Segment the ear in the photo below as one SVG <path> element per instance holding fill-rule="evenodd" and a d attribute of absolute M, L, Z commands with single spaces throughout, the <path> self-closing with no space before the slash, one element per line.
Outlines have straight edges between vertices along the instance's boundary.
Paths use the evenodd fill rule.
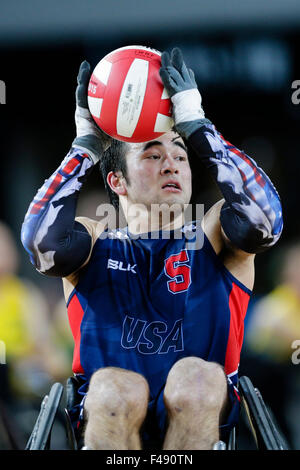
<path fill-rule="evenodd" d="M 127 195 L 127 188 L 126 181 L 121 172 L 114 172 L 112 171 L 108 173 L 107 178 L 107 182 L 112 191 L 119 195 Z"/>

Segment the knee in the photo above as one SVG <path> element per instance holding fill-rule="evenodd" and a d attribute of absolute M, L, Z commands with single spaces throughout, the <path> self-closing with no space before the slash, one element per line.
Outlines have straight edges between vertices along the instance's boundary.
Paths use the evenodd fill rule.
<path fill-rule="evenodd" d="M 106 415 L 114 416 L 123 415 L 130 416 L 134 419 L 144 415 L 147 409 L 149 396 L 149 388 L 146 379 L 141 375 L 132 371 L 115 367 L 106 367 L 95 372 L 91 378 L 88 391 L 85 402 L 85 410 L 88 416 L 95 412 L 103 413 Z"/>
<path fill-rule="evenodd" d="M 222 366 L 213 362 L 209 362 L 197 357 L 186 357 L 175 363 L 169 372 L 164 392 L 164 401 L 169 412 L 176 411 L 181 411 L 184 409 L 198 410 L 196 409 L 214 409 L 220 411 L 226 402 L 227 394 L 227 380 L 224 372 Z"/>

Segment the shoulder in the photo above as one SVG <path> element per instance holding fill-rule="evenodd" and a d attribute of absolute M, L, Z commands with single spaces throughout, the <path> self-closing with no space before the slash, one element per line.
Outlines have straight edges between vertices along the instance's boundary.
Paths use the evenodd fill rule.
<path fill-rule="evenodd" d="M 203 231 L 210 242 L 216 254 L 220 254 L 223 248 L 224 243 L 222 237 L 221 230 L 220 217 L 220 213 L 224 200 L 220 200 L 211 207 L 205 214 L 202 220 L 202 227 Z"/>
<path fill-rule="evenodd" d="M 93 246 L 99 237 L 102 232 L 106 229 L 106 224 L 101 221 L 94 220 L 87 217 L 80 216 L 75 218 L 75 221 L 79 223 L 84 226 L 87 231 L 90 235 L 92 239 L 92 246 Z"/>
<path fill-rule="evenodd" d="M 226 236 L 222 228 L 220 221 L 220 212 L 224 202 L 224 198 L 213 205 L 208 212 L 204 215 L 202 223 L 202 228 L 205 234 L 217 255 L 221 258 L 223 263 L 228 270 L 241 282 L 249 289 L 252 290 L 254 283 L 254 263 L 255 255 L 246 252 L 234 246 Z"/>

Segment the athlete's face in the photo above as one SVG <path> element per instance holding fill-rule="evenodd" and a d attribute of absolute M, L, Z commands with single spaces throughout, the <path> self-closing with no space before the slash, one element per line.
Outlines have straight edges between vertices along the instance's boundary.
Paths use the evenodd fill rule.
<path fill-rule="evenodd" d="M 191 171 L 188 159 L 186 147 L 182 139 L 177 133 L 171 131 L 156 139 L 145 143 L 140 143 L 130 144 L 126 156 L 128 181 L 126 183 L 127 196 L 130 203 L 143 204 L 148 207 L 152 204 L 188 204 L 191 197 Z"/>

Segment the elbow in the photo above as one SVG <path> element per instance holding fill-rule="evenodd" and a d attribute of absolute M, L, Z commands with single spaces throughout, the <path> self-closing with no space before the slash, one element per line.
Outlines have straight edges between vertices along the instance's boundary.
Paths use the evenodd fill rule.
<path fill-rule="evenodd" d="M 23 223 L 21 231 L 21 241 L 24 248 L 29 255 L 31 263 L 38 269 L 38 258 L 36 254 L 34 239 L 34 234 L 29 225 L 25 223 Z"/>
<path fill-rule="evenodd" d="M 242 240 L 241 239 L 240 248 L 246 252 L 254 254 L 258 254 L 266 251 L 276 244 L 279 238 L 272 233 L 266 233 L 264 229 L 256 228 L 251 227 L 247 232 Z"/>
<path fill-rule="evenodd" d="M 54 259 L 55 250 L 48 249 L 43 242 L 39 243 L 36 236 L 35 231 L 31 230 L 29 225 L 24 223 L 21 230 L 21 241 L 26 251 L 29 255 L 30 261 L 33 266 L 42 274 L 57 277 L 61 277 L 61 272 L 65 270 L 62 263 L 57 263 Z"/>
<path fill-rule="evenodd" d="M 21 235 L 22 244 L 30 257 L 30 261 L 41 274 L 53 277 L 65 277 L 76 271 L 85 262 L 89 255 L 91 247 L 91 239 L 87 231 L 75 231 L 64 237 L 53 236 L 55 235 L 48 229 L 46 236 L 41 236 L 37 237 L 35 233 L 29 229 L 27 225 L 23 224 Z"/>
<path fill-rule="evenodd" d="M 242 250 L 248 253 L 254 254 L 258 254 L 268 250 L 277 243 L 281 235 L 283 226 L 282 217 L 278 222 L 276 226 L 274 224 L 257 221 L 254 223 L 244 216 L 237 214 L 232 211 L 226 211 L 222 213 L 222 210 L 220 219 L 222 227 L 226 235 L 233 245 Z"/>

